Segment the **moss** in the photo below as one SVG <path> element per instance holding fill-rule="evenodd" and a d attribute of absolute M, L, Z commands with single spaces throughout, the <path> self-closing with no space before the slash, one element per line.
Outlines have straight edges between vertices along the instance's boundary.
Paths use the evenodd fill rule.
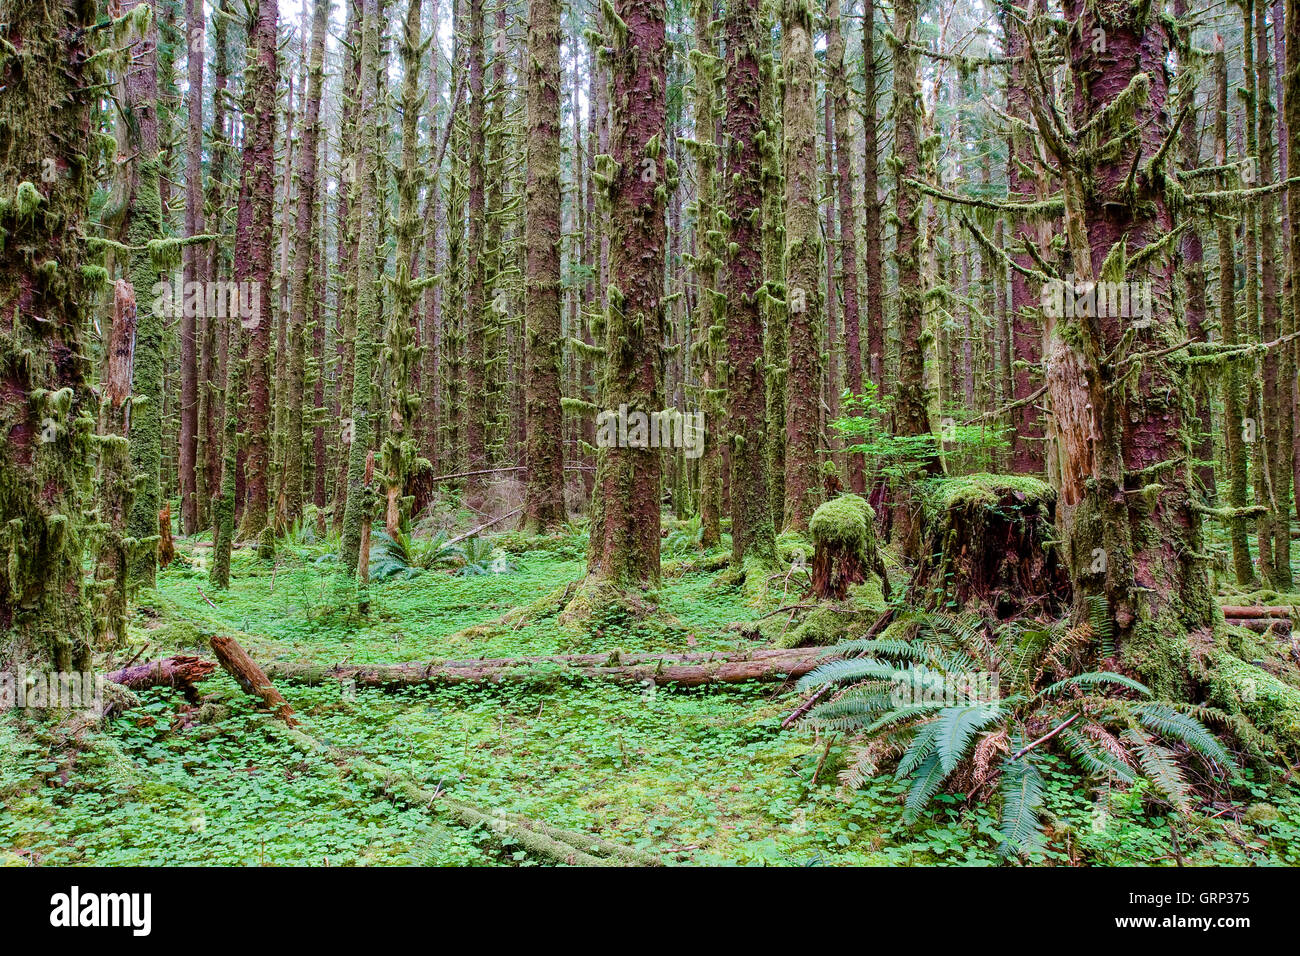
<path fill-rule="evenodd" d="M 931 497 L 932 507 L 943 511 L 959 507 L 995 507 L 1007 494 L 1024 496 L 1026 505 L 1039 504 L 1051 504 L 1055 499 L 1055 493 L 1049 484 L 1039 479 L 1023 475 L 974 474 L 965 476 L 942 479 L 936 482 Z"/>
<path fill-rule="evenodd" d="M 1213 657 L 1208 675 L 1211 702 L 1230 713 L 1243 715 L 1262 731 L 1271 735 L 1293 753 L 1300 753 L 1300 692 L 1262 669 L 1225 652 L 1218 652 Z"/>
<path fill-rule="evenodd" d="M 815 547 L 826 545 L 845 549 L 857 554 L 865 561 L 868 557 L 867 547 L 874 542 L 873 524 L 874 513 L 866 500 L 855 494 L 846 494 L 826 502 L 817 508 L 809 523 L 809 533 Z"/>

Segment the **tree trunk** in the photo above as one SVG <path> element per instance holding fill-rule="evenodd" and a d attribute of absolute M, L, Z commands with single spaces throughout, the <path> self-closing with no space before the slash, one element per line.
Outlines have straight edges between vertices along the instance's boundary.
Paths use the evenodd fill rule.
<path fill-rule="evenodd" d="M 0 234 L 5 235 L 5 254 L 0 257 L 0 384 L 6 397 L 0 405 L 0 471 L 4 484 L 0 504 L 0 636 L 0 669 L 19 663 L 62 671 L 87 670 L 91 660 L 91 629 L 83 583 L 82 554 L 92 446 L 90 435 L 76 424 L 78 417 L 95 415 L 82 332 L 93 293 L 81 268 L 86 261 L 81 230 L 90 194 L 92 162 L 84 154 L 89 142 L 92 106 L 99 95 L 91 41 L 98 8 L 92 3 L 11 4 L 0 21 L 0 37 L 8 50 L 22 53 L 0 57 L 0 128 L 10 132 L 0 142 Z"/>
<path fill-rule="evenodd" d="M 527 178 L 525 315 L 526 441 L 527 478 L 523 529 L 530 534 L 552 529 L 564 522 L 563 419 L 560 402 L 561 319 L 560 298 L 561 197 L 560 184 L 560 88 L 562 79 L 560 59 L 560 8 L 557 0 L 530 0 L 528 29 Z"/>
<path fill-rule="evenodd" d="M 860 336 L 858 255 L 856 209 L 853 192 L 853 166 L 854 140 L 851 127 L 852 118 L 844 60 L 845 43 L 840 30 L 839 0 L 828 0 L 827 66 L 834 105 L 835 155 L 838 177 L 842 282 L 844 301 L 844 334 L 848 391 L 855 396 L 863 393 L 863 373 Z M 866 493 L 865 462 L 861 452 L 847 455 L 850 492 L 861 495 Z"/>
<path fill-rule="evenodd" d="M 661 356 L 667 191 L 670 187 L 664 147 L 666 127 L 666 6 L 664 0 L 615 0 L 616 23 L 610 24 L 612 92 L 612 163 L 600 172 L 608 180 L 610 269 L 609 304 L 605 319 L 605 367 L 599 402 L 605 410 L 626 407 L 648 413 L 662 409 Z M 602 446 L 598 456 L 588 561 L 588 577 L 621 588 L 650 588 L 659 582 L 660 530 L 660 452 L 657 448 L 633 447 Z"/>
<path fill-rule="evenodd" d="M 1074 131 L 1098 123 L 1089 134 L 1073 134 L 1054 148 L 1063 173 L 1067 236 L 1072 268 L 1080 281 L 1150 283 L 1151 321 L 1135 329 L 1130 316 L 1107 313 L 1089 318 L 1048 315 L 1049 385 L 1059 488 L 1056 512 L 1073 587 L 1076 618 L 1084 617 L 1091 599 L 1102 600 L 1115 623 L 1115 639 L 1123 660 L 1159 695 L 1178 698 L 1190 694 L 1187 635 L 1208 637 L 1214 607 L 1201 556 L 1201 518 L 1193 498 L 1187 418 L 1189 388 L 1184 364 L 1145 354 L 1186 339 L 1182 318 L 1163 310 L 1174 277 L 1165 247 L 1174 227 L 1162 187 L 1147 167 L 1168 136 L 1166 57 L 1170 41 L 1167 24 L 1151 12 L 1138 14 L 1122 0 L 1067 0 L 1065 14 L 1079 26 L 1069 37 L 1068 59 L 1076 80 L 1068 119 Z M 1081 138 L 1125 136 L 1125 146 L 1095 159 L 1085 175 L 1076 163 Z M 1127 264 L 1144 249 L 1149 258 L 1141 272 Z M 1104 31 L 1104 51 L 1091 40 L 1097 30 Z M 1113 105 L 1128 90 L 1124 109 Z M 1134 384 L 1121 387 L 1121 380 L 1131 374 Z M 1047 122 L 1044 103 L 1034 109 Z"/>
<path fill-rule="evenodd" d="M 255 17 L 250 24 L 250 58 L 245 67 L 245 136 L 241 164 L 240 195 L 235 237 L 235 281 L 256 293 L 258 308 L 240 315 L 240 325 L 248 334 L 245 344 L 247 409 L 240 429 L 244 436 L 240 444 L 244 461 L 244 502 L 239 537 L 245 540 L 257 537 L 266 526 L 269 514 L 270 446 L 270 356 L 272 308 L 275 187 L 276 93 L 279 76 L 277 50 L 278 0 L 257 0 Z"/>
<path fill-rule="evenodd" d="M 782 0 L 782 62 L 784 73 L 783 115 L 785 174 L 786 309 L 788 324 L 785 418 L 786 460 L 785 487 L 785 528 L 804 530 L 821 499 L 819 461 L 822 383 L 821 298 L 822 241 L 818 217 L 818 189 L 816 155 L 816 63 L 813 45 L 813 18 L 809 0 Z"/>
<path fill-rule="evenodd" d="M 748 558 L 770 563 L 775 556 L 775 536 L 771 517 L 765 438 L 766 395 L 763 362 L 763 332 L 759 298 L 763 282 L 761 221 L 763 157 L 760 146 L 762 88 L 764 81 L 761 58 L 762 21 L 757 8 L 732 9 L 730 4 L 725 15 L 726 45 L 726 131 L 728 144 L 725 178 L 725 215 L 728 250 L 725 258 L 728 391 L 727 396 L 727 428 L 731 457 L 732 563 L 739 572 Z"/>
<path fill-rule="evenodd" d="M 199 415 L 199 376 L 196 310 L 182 309 L 180 336 L 181 392 L 180 406 L 179 471 L 181 499 L 181 528 L 184 535 L 196 534 L 199 528 L 200 507 L 197 463 Z M 204 230 L 202 175 L 202 152 L 203 122 L 202 103 L 204 60 L 206 49 L 202 0 L 186 0 L 187 94 L 185 224 L 185 236 L 201 235 Z M 207 254 L 198 246 L 187 246 L 183 253 L 185 283 L 206 281 Z"/>

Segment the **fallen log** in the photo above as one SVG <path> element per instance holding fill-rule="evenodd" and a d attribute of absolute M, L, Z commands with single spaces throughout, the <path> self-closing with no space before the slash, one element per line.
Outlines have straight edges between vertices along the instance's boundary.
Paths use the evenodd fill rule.
<path fill-rule="evenodd" d="M 224 635 L 213 635 L 208 639 L 212 649 L 221 665 L 249 695 L 257 697 L 290 727 L 297 725 L 292 709 L 286 700 L 275 688 L 265 673 L 234 638 Z"/>
<path fill-rule="evenodd" d="M 346 754 L 337 748 L 324 744 L 301 729 L 268 727 L 277 736 L 290 742 L 308 755 L 322 755 L 347 773 L 356 773 L 360 784 L 416 806 L 444 809 L 459 824 L 466 827 L 485 826 L 501 847 L 520 846 L 534 855 L 567 865 L 600 866 L 663 866 L 662 860 L 648 853 L 600 839 L 589 834 L 557 828 L 519 815 L 500 811 L 486 811 L 449 797 L 440 790 L 430 791 L 403 775 L 363 757 Z"/>
<path fill-rule="evenodd" d="M 1264 618 L 1290 618 L 1292 610 L 1290 606 L 1239 606 L 1225 605 L 1221 609 L 1226 618 L 1245 618 L 1249 619 Z"/>
<path fill-rule="evenodd" d="M 674 654 L 659 653 L 558 655 L 545 657 L 416 662 L 387 665 L 341 665 L 325 669 L 308 664 L 270 663 L 267 671 L 277 679 L 311 683 L 326 679 L 352 681 L 362 686 L 393 687 L 423 684 L 438 685 L 526 682 L 553 675 L 558 664 L 560 672 L 586 678 L 661 685 L 701 686 L 712 683 L 735 683 L 753 680 L 781 680 L 803 676 L 827 659 L 819 648 L 749 650 L 731 653 L 705 652 Z"/>
<path fill-rule="evenodd" d="M 1231 626 L 1245 628 L 1257 633 L 1266 633 L 1271 632 L 1278 635 L 1289 635 L 1292 630 L 1292 623 L 1289 619 L 1270 617 L 1262 617 L 1258 618 L 1227 618 L 1225 622 Z"/>
<path fill-rule="evenodd" d="M 197 700 L 197 692 L 193 684 L 207 679 L 216 670 L 216 664 L 210 660 L 188 655 L 180 655 L 122 668 L 104 675 L 107 680 L 136 691 L 159 686 L 179 688 L 190 702 Z"/>

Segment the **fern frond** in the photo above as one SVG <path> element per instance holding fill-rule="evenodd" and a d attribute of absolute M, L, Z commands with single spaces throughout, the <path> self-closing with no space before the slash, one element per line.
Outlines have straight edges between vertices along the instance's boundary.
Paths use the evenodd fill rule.
<path fill-rule="evenodd" d="M 1039 817 L 1044 801 L 1044 782 L 1040 772 L 1028 753 L 1019 759 L 1004 761 L 1000 788 L 1003 798 L 1003 811 L 999 828 L 1004 842 L 1000 850 L 1005 853 L 1027 854 L 1042 845 L 1042 836 Z M 1018 748 L 1024 744 L 1017 740 L 1012 743 Z"/>
<path fill-rule="evenodd" d="M 1050 685 L 1041 692 L 1040 696 L 1045 697 L 1054 696 L 1066 688 L 1075 687 L 1093 687 L 1105 684 L 1111 684 L 1125 687 L 1145 696 L 1149 697 L 1151 693 L 1149 689 L 1137 681 L 1120 674 L 1112 672 L 1089 672 L 1068 678 Z"/>
<path fill-rule="evenodd" d="M 946 708 L 939 715 L 935 722 L 938 728 L 936 735 L 936 745 L 945 775 L 951 773 L 966 754 L 977 733 L 1002 716 L 1001 707 L 996 703 L 988 702 Z"/>
<path fill-rule="evenodd" d="M 1137 718 L 1142 725 L 1166 738 L 1181 742 L 1210 762 L 1225 769 L 1234 767 L 1233 759 L 1215 736 L 1193 717 L 1178 712 L 1168 705 L 1157 701 L 1151 701 L 1136 708 Z"/>
<path fill-rule="evenodd" d="M 905 803 L 904 818 L 909 823 L 914 822 L 925 809 L 942 785 L 947 775 L 943 770 L 937 753 L 930 755 L 917 769 Z"/>
<path fill-rule="evenodd" d="M 1166 796 L 1179 810 L 1186 809 L 1190 798 L 1190 791 L 1174 753 L 1159 744 L 1143 728 L 1135 726 L 1126 731 L 1125 736 L 1133 745 L 1143 772 L 1157 790 Z"/>

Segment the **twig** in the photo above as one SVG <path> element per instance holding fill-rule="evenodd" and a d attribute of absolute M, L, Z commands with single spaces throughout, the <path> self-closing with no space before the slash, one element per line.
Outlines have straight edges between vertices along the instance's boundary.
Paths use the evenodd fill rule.
<path fill-rule="evenodd" d="M 1070 725 L 1078 718 L 1079 714 L 1076 713 L 1051 731 L 1017 751 L 1010 759 L 1014 760 L 1018 759 L 1026 753 L 1040 744 L 1045 742 L 1050 739 Z"/>
<path fill-rule="evenodd" d="M 523 508 L 521 507 L 509 513 L 490 520 L 463 534 L 445 542 L 444 547 L 448 547 L 457 543 L 465 539 L 476 535 L 480 532 L 491 526 L 516 515 L 522 512 Z"/>

